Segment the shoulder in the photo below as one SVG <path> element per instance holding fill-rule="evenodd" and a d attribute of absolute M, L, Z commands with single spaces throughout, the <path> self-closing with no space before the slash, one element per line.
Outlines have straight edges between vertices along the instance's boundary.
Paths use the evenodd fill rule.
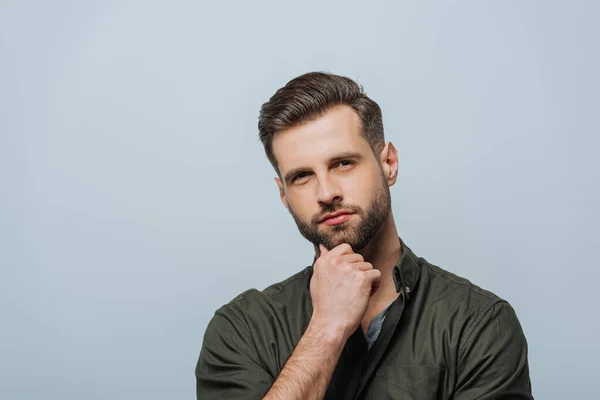
<path fill-rule="evenodd" d="M 231 393 L 222 398 L 233 398 L 243 385 L 247 391 L 248 398 L 262 398 L 298 342 L 311 313 L 309 284 L 313 268 L 308 267 L 284 280 L 271 285 L 263 290 L 252 289 L 246 290 L 218 309 L 210 320 L 204 335 L 203 343 L 196 371 L 198 386 L 205 392 L 214 391 L 216 399 L 218 387 L 221 393 L 226 382 Z"/>
<path fill-rule="evenodd" d="M 278 310 L 285 309 L 294 304 L 298 305 L 310 299 L 310 291 L 309 287 L 312 274 L 312 265 L 305 268 L 301 271 L 281 281 L 273 284 L 260 291 L 255 288 L 249 289 L 241 293 L 219 309 L 217 313 L 223 312 L 236 314 L 238 318 L 243 320 L 254 317 L 266 313 L 270 314 Z"/>
<path fill-rule="evenodd" d="M 475 284 L 466 278 L 462 277 L 429 262 L 423 258 L 419 258 L 419 262 L 421 267 L 421 275 L 419 285 L 426 290 L 431 301 L 441 301 L 450 305 L 457 303 L 463 304 L 467 309 L 479 309 L 489 307 L 497 303 L 506 301 L 494 293 Z"/>
<path fill-rule="evenodd" d="M 474 328 L 482 319 L 490 315 L 491 310 L 498 307 L 512 310 L 511 306 L 507 301 L 491 291 L 473 283 L 468 279 L 453 273 L 429 262 L 423 258 L 419 258 L 420 270 L 420 276 L 418 290 L 422 299 L 429 309 L 435 310 L 441 315 L 445 315 L 448 323 L 452 324 L 461 331 L 463 335 Z"/>
<path fill-rule="evenodd" d="M 527 341 L 515 310 L 508 301 L 468 280 L 421 259 L 421 278 L 418 289 L 425 289 L 421 295 L 425 303 L 423 308 L 433 310 L 432 320 L 447 327 L 449 332 L 446 337 L 456 357 L 450 365 L 455 365 L 455 388 L 457 397 L 474 398 L 504 398 L 510 396 L 521 398 L 531 398 L 531 386 L 529 375 Z"/>
<path fill-rule="evenodd" d="M 515 311 L 510 303 L 494 293 L 479 286 L 464 278 L 430 263 L 420 257 L 421 273 L 419 285 L 424 302 L 439 315 L 459 332 L 461 347 L 473 340 L 477 331 L 493 321 L 501 322 L 504 328 L 521 332 L 521 328 Z"/>
<path fill-rule="evenodd" d="M 257 303 L 275 301 L 285 301 L 289 296 L 308 289 L 312 272 L 312 267 L 306 267 L 306 268 L 282 281 L 273 284 L 262 290 L 258 290 L 254 288 L 246 290 L 238 295 L 225 305 L 227 307 L 244 307 L 250 305 L 254 305 Z"/>

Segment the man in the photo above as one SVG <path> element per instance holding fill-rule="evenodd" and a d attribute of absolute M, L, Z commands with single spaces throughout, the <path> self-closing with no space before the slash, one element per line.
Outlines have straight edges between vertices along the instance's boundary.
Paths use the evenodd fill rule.
<path fill-rule="evenodd" d="M 309 73 L 292 80 L 262 106 L 259 121 L 259 133 L 268 158 L 275 168 L 281 200 L 293 217 L 301 234 L 314 245 L 316 255 L 313 264 L 299 273 L 262 291 L 249 290 L 218 310 L 208 325 L 196 370 L 198 399 L 457 399 L 532 399 L 527 358 L 527 344 L 515 312 L 506 301 L 416 256 L 398 236 L 392 212 L 389 187 L 396 182 L 398 167 L 398 156 L 395 147 L 384 139 L 381 110 L 376 103 L 367 97 L 360 86 L 348 78 L 326 73 Z"/>

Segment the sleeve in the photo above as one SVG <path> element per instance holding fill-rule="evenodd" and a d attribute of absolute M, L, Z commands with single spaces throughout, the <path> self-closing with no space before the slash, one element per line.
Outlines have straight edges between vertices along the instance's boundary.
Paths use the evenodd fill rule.
<path fill-rule="evenodd" d="M 250 332 L 246 324 L 232 308 L 226 306 L 217 311 L 209 323 L 205 333 L 199 359 L 195 370 L 197 399 L 207 400 L 218 399 L 260 399 L 267 393 L 274 381 L 273 377 L 262 366 Z"/>
<path fill-rule="evenodd" d="M 529 374 L 526 339 L 514 310 L 508 303 L 502 301 L 493 305 L 479 318 L 459 351 L 457 371 L 457 382 L 454 399 L 459 400 L 479 399 L 484 400 L 492 399 L 501 400 L 533 399 Z"/>

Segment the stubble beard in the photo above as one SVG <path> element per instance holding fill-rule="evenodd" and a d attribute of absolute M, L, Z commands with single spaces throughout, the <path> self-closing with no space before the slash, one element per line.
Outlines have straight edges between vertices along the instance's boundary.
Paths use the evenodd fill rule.
<path fill-rule="evenodd" d="M 293 217 L 302 236 L 315 245 L 322 244 L 329 250 L 343 243 L 349 244 L 355 252 L 361 250 L 371 242 L 391 212 L 391 197 L 389 188 L 383 176 L 381 184 L 375 193 L 367 209 L 354 205 L 345 205 L 341 203 L 326 204 L 321 207 L 321 213 L 315 216 L 309 221 L 302 220 L 290 207 L 289 211 Z M 341 210 L 357 214 L 349 220 L 341 224 L 328 226 L 319 222 L 325 214 L 332 213 Z"/>

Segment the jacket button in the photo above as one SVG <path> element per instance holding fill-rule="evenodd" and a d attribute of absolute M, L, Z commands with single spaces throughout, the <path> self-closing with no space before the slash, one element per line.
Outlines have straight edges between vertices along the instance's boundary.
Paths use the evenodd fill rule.
<path fill-rule="evenodd" d="M 410 293 L 410 289 L 407 285 L 404 289 L 405 293 L 408 294 Z"/>

